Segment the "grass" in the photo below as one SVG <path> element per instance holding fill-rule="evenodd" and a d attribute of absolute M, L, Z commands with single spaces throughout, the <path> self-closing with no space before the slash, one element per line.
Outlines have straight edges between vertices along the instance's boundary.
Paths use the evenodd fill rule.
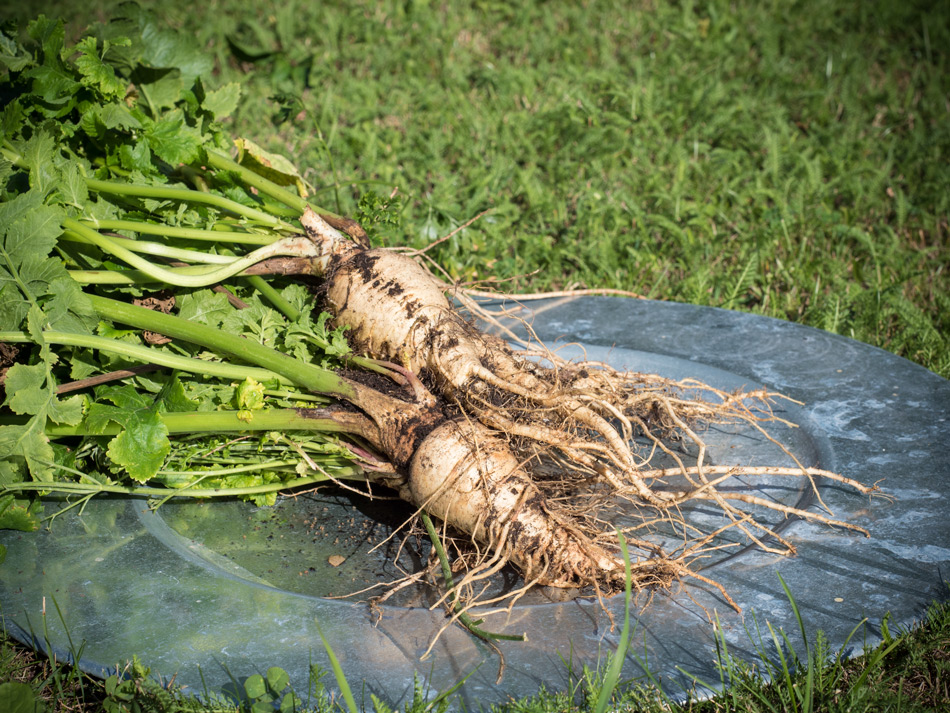
<path fill-rule="evenodd" d="M 368 212 L 370 190 L 385 205 L 394 190 L 400 202 L 377 239 L 420 247 L 487 210 L 486 214 L 430 253 L 460 281 L 502 280 L 509 291 L 596 287 L 621 288 L 656 298 L 744 310 L 819 327 L 881 347 L 950 378 L 950 56 L 950 10 L 946 4 L 917 1 L 682 2 L 466 3 L 412 1 L 330 3 L 209 1 L 156 3 L 155 10 L 169 26 L 186 27 L 217 61 L 216 83 L 240 82 L 244 97 L 230 130 L 292 157 L 316 188 L 320 202 L 350 216 Z M 919 632 L 903 634 L 887 655 L 874 663 L 815 661 L 810 704 L 794 698 L 806 678 L 766 687 L 754 671 L 737 667 L 726 693 L 706 702 L 688 702 L 686 710 L 925 709 L 947 701 L 948 613 L 941 605 Z M 5 640 L 0 681 L 33 670 L 31 681 L 52 696 L 65 711 L 82 705 L 68 688 L 82 679 L 58 664 L 32 659 Z M 65 17 L 75 28 L 112 15 L 115 1 L 59 1 L 3 7 L 0 17 L 24 20 L 38 12 Z M 556 710 L 569 704 L 561 694 L 513 704 L 511 710 Z M 634 688 L 629 705 L 667 706 L 647 689 Z M 816 643 L 811 657 L 832 655 Z"/>

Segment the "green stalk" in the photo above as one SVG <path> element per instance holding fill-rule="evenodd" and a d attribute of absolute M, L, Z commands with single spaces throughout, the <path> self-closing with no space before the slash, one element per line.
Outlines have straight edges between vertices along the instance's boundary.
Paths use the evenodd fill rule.
<path fill-rule="evenodd" d="M 92 243 L 136 268 L 158 281 L 184 287 L 205 287 L 221 282 L 266 259 L 279 256 L 313 257 L 313 245 L 305 238 L 284 238 L 254 251 L 223 266 L 192 266 L 193 273 L 185 273 L 153 264 L 112 239 L 89 228 L 74 219 L 66 218 L 61 222 L 67 232 L 73 232 L 74 236 Z"/>
<path fill-rule="evenodd" d="M 109 241 L 135 253 L 167 258 L 191 263 L 212 264 L 230 264 L 238 258 L 232 255 L 223 255 L 173 247 L 166 244 L 150 241 L 145 241 L 113 236 L 107 236 Z M 87 244 L 92 242 L 85 234 L 81 235 L 71 230 L 65 230 L 61 239 Z"/>
<path fill-rule="evenodd" d="M 118 231 L 123 230 L 143 234 L 215 242 L 222 242 L 258 245 L 267 245 L 277 240 L 279 236 L 263 233 L 262 234 L 213 229 L 209 230 L 173 226 L 129 220 L 117 220 L 84 220 L 79 222 L 92 229 L 99 230 Z"/>
<path fill-rule="evenodd" d="M 165 280 L 148 274 L 140 270 L 68 270 L 71 279 L 82 285 L 127 285 L 146 284 L 160 282 L 165 282 Z M 176 274 L 194 275 L 197 267 L 200 271 L 207 266 L 189 266 L 189 268 L 168 268 Z"/>
<path fill-rule="evenodd" d="M 7 159 L 16 167 L 28 169 L 30 168 L 23 159 L 22 155 L 15 150 L 8 140 L 5 139 L 0 147 L 0 156 Z"/>
<path fill-rule="evenodd" d="M 169 200 L 187 202 L 203 203 L 217 208 L 275 228 L 294 230 L 293 226 L 263 211 L 239 203 L 216 194 L 175 187 L 161 186 L 146 186 L 134 184 L 115 183 L 91 178 L 85 179 L 88 188 L 92 191 L 127 196 L 148 198 L 158 200 Z"/>
<path fill-rule="evenodd" d="M 218 169 L 236 173 L 245 184 L 255 187 L 261 192 L 292 208 L 302 215 L 309 203 L 303 198 L 232 160 L 223 154 L 213 149 L 206 150 L 208 165 Z M 333 215 L 319 206 L 310 206 L 314 211 L 320 213 Z"/>
<path fill-rule="evenodd" d="M 282 296 L 279 291 L 268 282 L 258 275 L 252 275 L 245 278 L 253 287 L 279 311 L 292 322 L 296 322 L 301 317 L 301 312 Z"/>
<path fill-rule="evenodd" d="M 284 383 L 292 383 L 292 380 L 267 369 L 190 358 L 112 338 L 66 332 L 46 331 L 43 334 L 44 341 L 51 344 L 84 347 L 114 353 L 134 360 L 192 373 L 218 377 L 231 380 L 243 381 L 247 376 L 261 382 L 277 379 Z M 0 332 L 0 342 L 33 342 L 32 336 L 24 332 Z"/>
<path fill-rule="evenodd" d="M 164 412 L 159 415 L 169 434 L 211 433 L 277 431 L 309 431 L 363 435 L 366 428 L 370 428 L 368 420 L 360 414 L 340 410 L 299 408 L 295 409 L 265 409 L 250 411 L 246 421 L 241 418 L 238 411 L 186 412 Z M 118 435 L 123 429 L 117 424 L 111 423 L 103 429 L 93 432 L 81 423 L 75 426 L 47 423 L 43 432 L 50 438 L 96 435 L 109 436 Z M 18 425 L 23 422 L 23 417 L 5 417 L 0 420 L 1 425 Z"/>
<path fill-rule="evenodd" d="M 271 371 L 313 392 L 353 401 L 358 398 L 359 386 L 331 371 L 304 362 L 248 339 L 173 316 L 95 295 L 88 295 L 93 307 L 102 317 L 138 328 L 153 331 L 175 339 L 181 339 L 236 358 Z"/>

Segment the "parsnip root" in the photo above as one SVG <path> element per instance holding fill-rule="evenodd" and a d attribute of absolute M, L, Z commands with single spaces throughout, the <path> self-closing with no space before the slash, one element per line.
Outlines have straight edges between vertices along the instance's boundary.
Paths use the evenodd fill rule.
<path fill-rule="evenodd" d="M 776 473 L 812 480 L 825 474 L 804 467 L 766 431 L 764 423 L 781 421 L 770 410 L 775 393 L 725 393 L 696 382 L 676 382 L 654 375 L 618 372 L 605 365 L 570 364 L 544 351 L 543 364 L 530 354 L 516 352 L 498 338 L 479 333 L 448 301 L 446 285 L 410 256 L 354 243 L 309 210 L 301 220 L 320 257 L 315 262 L 315 271 L 326 275 L 324 307 L 335 315 L 336 324 L 348 326 L 350 343 L 372 358 L 398 363 L 427 383 L 437 399 L 442 421 L 411 434 L 392 432 L 381 440 L 400 443 L 404 479 L 391 482 L 404 498 L 479 542 L 480 562 L 468 576 L 469 582 L 511 562 L 529 582 L 556 587 L 592 587 L 607 594 L 621 589 L 624 568 L 617 552 L 615 530 L 602 517 L 602 503 L 621 501 L 641 513 L 643 523 L 668 522 L 685 536 L 675 554 L 645 540 L 635 541 L 634 587 L 667 586 L 686 575 L 710 582 L 689 568 L 690 561 L 717 546 L 715 538 L 733 527 L 750 542 L 770 552 L 791 554 L 793 545 L 755 518 L 746 506 L 867 533 L 862 528 L 810 510 L 792 508 L 764 498 L 727 491 L 721 486 L 736 475 L 756 475 L 756 467 L 713 468 L 706 461 L 706 447 L 694 424 L 717 422 L 740 423 L 759 432 L 799 466 Z M 693 500 L 715 503 L 727 522 L 710 533 L 682 520 L 680 506 Z M 688 460 L 669 444 L 673 438 L 691 444 L 696 454 Z M 865 494 L 875 490 L 852 480 L 831 476 Z M 651 464 L 659 453 L 676 465 L 663 470 Z M 674 473 L 679 480 L 674 490 L 663 485 Z M 385 419 L 375 419 L 384 431 Z"/>

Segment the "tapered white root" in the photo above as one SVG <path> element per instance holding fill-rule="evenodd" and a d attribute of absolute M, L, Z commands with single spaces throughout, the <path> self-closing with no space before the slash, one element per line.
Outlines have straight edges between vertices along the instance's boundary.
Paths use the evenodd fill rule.
<path fill-rule="evenodd" d="M 418 447 L 410 467 L 409 477 L 401 492 L 402 498 L 451 524 L 455 528 L 467 533 L 484 546 L 489 555 L 461 582 L 460 587 L 482 579 L 508 563 L 514 564 L 522 573 L 526 581 L 539 585 L 562 588 L 592 586 L 609 594 L 623 587 L 624 563 L 617 549 L 594 542 L 576 523 L 549 507 L 547 500 L 503 438 L 479 423 L 462 419 L 447 422 L 430 433 Z M 696 576 L 687 569 L 685 556 L 671 556 L 655 546 L 634 541 L 632 545 L 632 584 L 637 589 L 668 585 L 685 576 Z M 700 576 L 700 580 L 712 584 L 732 603 L 721 587 Z"/>

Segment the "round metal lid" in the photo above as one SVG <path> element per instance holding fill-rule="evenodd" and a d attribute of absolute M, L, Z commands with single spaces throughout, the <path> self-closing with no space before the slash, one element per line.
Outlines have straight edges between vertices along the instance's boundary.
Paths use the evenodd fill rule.
<path fill-rule="evenodd" d="M 372 549 L 400 525 L 402 514 L 326 491 L 284 500 L 275 508 L 256 509 L 245 503 L 171 503 L 152 513 L 142 500 L 100 497 L 55 519 L 50 529 L 34 533 L 0 532 L 9 554 L 0 569 L 0 605 L 9 634 L 63 656 L 78 652 L 82 669 L 102 675 L 136 655 L 158 675 L 201 695 L 239 691 L 236 683 L 275 664 L 287 670 L 297 691 L 306 692 L 312 663 L 329 668 L 318 631 L 319 624 L 354 687 L 398 705 L 412 695 L 414 676 L 437 692 L 468 676 L 459 693 L 467 707 L 534 695 L 540 686 L 563 689 L 584 664 L 595 665 L 614 648 L 620 633 L 596 601 L 551 602 L 540 593 L 485 621 L 485 629 L 528 634 L 528 642 L 501 642 L 505 676 L 497 683 L 500 658 L 491 648 L 454 626 L 443 633 L 427 660 L 419 659 L 446 620 L 424 588 L 406 591 L 380 607 L 328 598 L 396 577 L 420 564 L 426 544 Z M 752 633 L 769 621 L 799 647 L 802 635 L 781 581 L 789 587 L 810 638 L 822 629 L 833 649 L 842 646 L 865 618 L 870 622 L 850 646 L 879 641 L 877 624 L 887 612 L 896 624 L 910 624 L 935 600 L 947 597 L 945 575 L 950 562 L 950 520 L 945 516 L 950 488 L 950 383 L 917 365 L 874 347 L 808 327 L 753 315 L 675 303 L 589 297 L 531 302 L 520 314 L 543 342 L 617 366 L 678 378 L 695 377 L 721 389 L 768 387 L 803 403 L 779 406 L 800 428 L 776 433 L 803 462 L 881 486 L 893 499 L 869 498 L 825 482 L 820 493 L 837 518 L 869 528 L 872 538 L 808 522 L 774 519 L 799 552 L 789 559 L 747 549 L 709 562 L 704 573 L 722 584 L 744 611 L 737 615 L 713 589 L 697 582 L 635 601 L 635 633 L 624 671 L 625 678 L 643 677 L 645 668 L 672 695 L 693 686 L 693 675 L 712 684 L 718 681 L 713 613 L 732 654 L 756 658 Z M 718 462 L 775 462 L 775 452 L 745 432 L 708 432 Z M 790 504 L 815 506 L 801 483 L 750 481 L 743 485 Z M 617 622 L 622 622 L 622 596 L 606 603 Z M 711 517 L 699 507 L 689 517 Z"/>

